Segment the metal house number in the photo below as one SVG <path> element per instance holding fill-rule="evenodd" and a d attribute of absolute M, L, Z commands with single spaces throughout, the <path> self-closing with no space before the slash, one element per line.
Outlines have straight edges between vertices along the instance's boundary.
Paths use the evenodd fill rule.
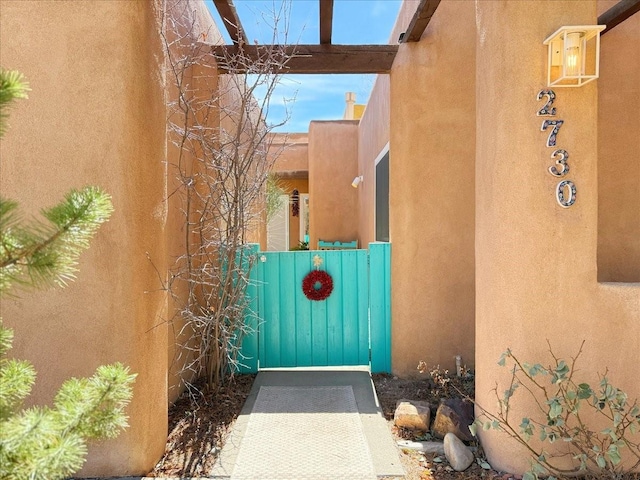
<path fill-rule="evenodd" d="M 556 199 L 559 205 L 564 208 L 569 208 L 575 203 L 577 190 L 575 185 L 571 180 L 563 179 L 557 185 L 555 191 Z M 550 166 L 548 169 L 549 174 L 556 177 L 564 177 L 570 170 L 568 162 L 569 154 L 565 149 L 557 148 L 551 153 L 551 158 L 555 160 L 555 165 Z M 542 100 L 546 98 L 544 106 L 537 111 L 537 116 L 556 116 L 556 108 L 552 106 L 556 97 L 554 90 L 540 90 L 537 95 L 537 100 Z M 565 120 L 550 120 L 546 119 L 542 122 L 541 131 L 549 130 L 549 133 L 546 144 L 547 147 L 556 147 L 557 137 L 561 128 Z"/>

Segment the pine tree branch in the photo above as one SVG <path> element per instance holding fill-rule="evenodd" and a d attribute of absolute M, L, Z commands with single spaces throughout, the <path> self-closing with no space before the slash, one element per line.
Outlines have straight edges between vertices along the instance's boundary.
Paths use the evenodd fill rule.
<path fill-rule="evenodd" d="M 82 251 L 88 247 L 89 241 L 102 223 L 108 219 L 113 210 L 109 195 L 95 187 L 87 187 L 80 191 L 72 190 L 59 205 L 43 212 L 44 216 L 50 221 L 51 225 L 34 224 L 24 227 L 19 225 L 15 226 L 14 209 L 10 202 L 0 200 L 0 247 L 0 293 L 5 292 L 14 282 L 24 286 L 35 286 L 53 281 L 61 285 L 76 271 L 78 257 Z"/>

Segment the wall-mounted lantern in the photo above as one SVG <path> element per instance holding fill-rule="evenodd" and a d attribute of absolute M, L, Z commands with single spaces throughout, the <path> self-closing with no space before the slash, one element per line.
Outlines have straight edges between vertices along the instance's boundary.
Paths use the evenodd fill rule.
<path fill-rule="evenodd" d="M 547 86 L 562 87 L 578 87 L 598 78 L 599 74 L 600 32 L 607 27 L 603 25 L 592 25 L 590 26 L 563 26 L 547 38 L 543 43 L 548 46 Z"/>
<path fill-rule="evenodd" d="M 351 184 L 353 188 L 358 188 L 359 184 L 363 182 L 363 176 L 361 175 L 356 177 L 355 177 Z"/>

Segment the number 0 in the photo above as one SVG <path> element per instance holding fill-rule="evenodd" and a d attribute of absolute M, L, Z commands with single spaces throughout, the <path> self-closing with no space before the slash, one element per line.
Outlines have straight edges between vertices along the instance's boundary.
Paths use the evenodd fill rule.
<path fill-rule="evenodd" d="M 577 190 L 575 185 L 572 181 L 568 180 L 564 180 L 559 182 L 556 188 L 556 198 L 560 206 L 564 208 L 569 208 L 575 203 Z M 565 190 L 568 192 L 568 196 L 565 195 Z"/>

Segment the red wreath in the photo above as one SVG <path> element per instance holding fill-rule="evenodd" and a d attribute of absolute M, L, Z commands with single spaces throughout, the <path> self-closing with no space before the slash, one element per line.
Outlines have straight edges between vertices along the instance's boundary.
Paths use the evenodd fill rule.
<path fill-rule="evenodd" d="M 309 300 L 319 301 L 327 299 L 333 291 L 333 281 L 331 276 L 327 272 L 318 270 L 313 270 L 303 278 L 302 288 L 305 295 Z"/>

